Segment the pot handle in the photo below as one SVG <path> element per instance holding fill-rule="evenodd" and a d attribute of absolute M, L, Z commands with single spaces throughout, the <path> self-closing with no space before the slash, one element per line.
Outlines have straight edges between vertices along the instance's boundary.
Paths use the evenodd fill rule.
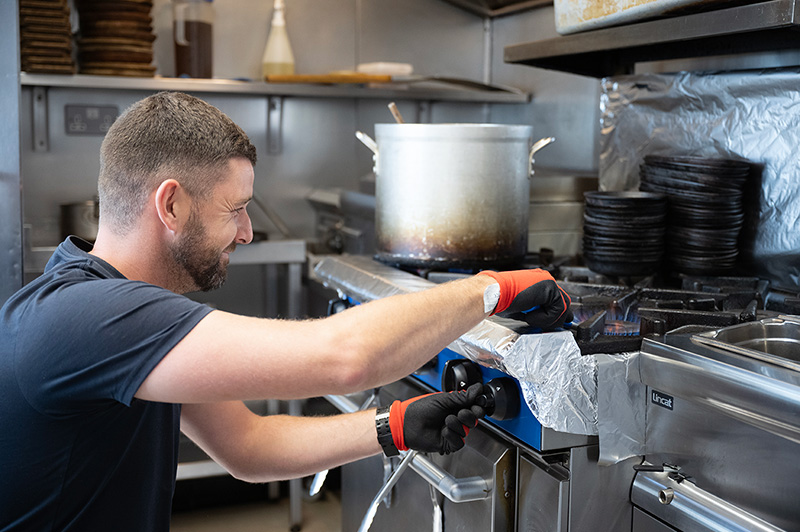
<path fill-rule="evenodd" d="M 534 174 L 533 166 L 534 162 L 534 154 L 543 148 L 555 141 L 555 137 L 546 137 L 537 141 L 533 144 L 529 153 L 530 175 Z"/>
<path fill-rule="evenodd" d="M 368 135 L 358 130 L 355 134 L 358 139 L 367 147 L 373 152 L 373 171 L 377 177 L 378 169 L 378 162 L 379 152 L 377 143 Z"/>
<path fill-rule="evenodd" d="M 355 134 L 357 138 L 377 156 L 378 154 L 378 146 L 376 142 L 368 135 L 358 130 Z"/>

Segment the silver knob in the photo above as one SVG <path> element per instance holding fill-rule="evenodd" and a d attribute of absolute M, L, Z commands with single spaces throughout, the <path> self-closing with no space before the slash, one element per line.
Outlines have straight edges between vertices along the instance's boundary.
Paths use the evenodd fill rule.
<path fill-rule="evenodd" d="M 674 490 L 671 488 L 667 488 L 659 491 L 658 498 L 660 503 L 664 505 L 669 505 L 673 501 L 674 497 Z"/>

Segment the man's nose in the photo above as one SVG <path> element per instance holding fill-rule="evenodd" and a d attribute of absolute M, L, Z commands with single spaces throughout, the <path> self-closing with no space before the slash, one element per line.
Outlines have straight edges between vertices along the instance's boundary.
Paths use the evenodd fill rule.
<path fill-rule="evenodd" d="M 247 244 L 251 242 L 253 238 L 252 224 L 249 215 L 246 210 L 242 210 L 244 215 L 240 217 L 235 241 L 238 244 Z"/>

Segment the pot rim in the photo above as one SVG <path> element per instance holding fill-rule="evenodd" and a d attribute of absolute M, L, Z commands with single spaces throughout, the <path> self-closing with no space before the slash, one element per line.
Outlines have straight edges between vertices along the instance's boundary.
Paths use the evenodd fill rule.
<path fill-rule="evenodd" d="M 376 141 L 391 139 L 400 139 L 405 140 L 439 138 L 446 140 L 454 140 L 473 139 L 477 140 L 496 139 L 517 139 L 530 141 L 533 135 L 533 125 L 516 125 L 481 123 L 448 123 L 428 124 L 406 123 L 402 124 L 390 123 L 377 123 L 375 127 Z"/>

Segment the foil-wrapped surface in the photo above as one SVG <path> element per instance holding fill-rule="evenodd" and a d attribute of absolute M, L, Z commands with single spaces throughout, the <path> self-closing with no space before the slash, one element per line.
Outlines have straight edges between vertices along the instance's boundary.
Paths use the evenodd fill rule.
<path fill-rule="evenodd" d="M 739 244 L 740 263 L 749 269 L 748 273 L 772 281 L 773 285 L 796 293 L 800 284 L 800 171 L 796 152 L 800 142 L 800 94 L 797 89 L 800 69 L 762 71 L 659 74 L 642 74 L 604 79 L 601 84 L 601 142 L 599 165 L 599 185 L 601 190 L 636 190 L 639 184 L 639 167 L 645 155 L 686 155 L 749 160 L 755 167 L 744 196 L 746 219 Z"/>
<path fill-rule="evenodd" d="M 598 413 L 599 451 L 598 464 L 603 465 L 612 465 L 630 457 L 645 455 L 646 386 L 641 383 L 639 371 L 639 351 L 629 353 L 596 355 L 598 379 Z"/>
<path fill-rule="evenodd" d="M 596 360 L 594 356 L 582 356 L 572 334 L 566 331 L 528 335 L 525 323 L 494 317 L 483 321 L 451 344 L 448 348 L 475 362 L 501 371 L 518 379 L 527 405 L 542 425 L 557 431 L 575 434 L 597 435 L 597 399 Z M 361 303 L 400 294 L 416 292 L 434 287 L 435 283 L 377 262 L 368 257 L 343 255 L 323 258 L 315 268 L 315 275 L 327 286 Z"/>

